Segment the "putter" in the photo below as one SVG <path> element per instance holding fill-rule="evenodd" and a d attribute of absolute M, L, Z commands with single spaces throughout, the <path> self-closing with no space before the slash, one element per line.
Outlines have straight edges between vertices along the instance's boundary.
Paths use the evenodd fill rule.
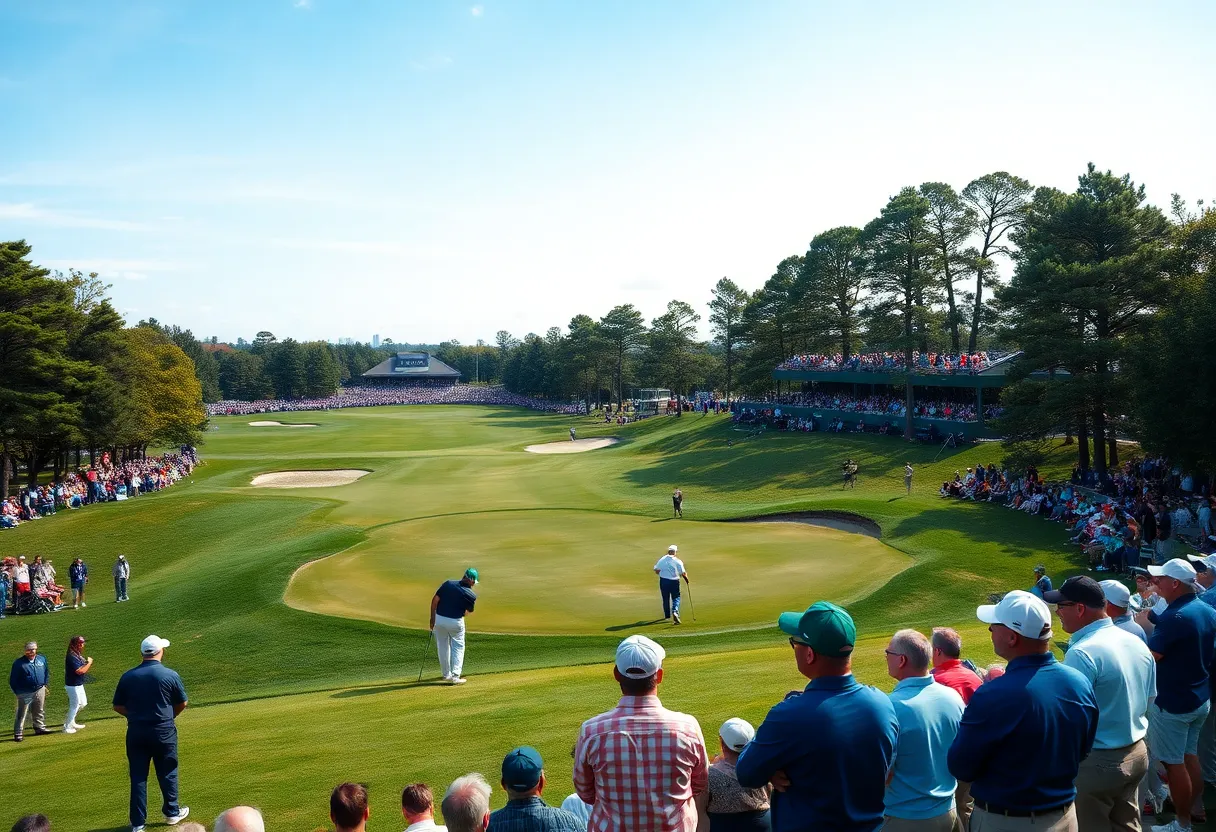
<path fill-rule="evenodd" d="M 694 622 L 696 621 L 695 608 L 691 594 L 691 587 L 690 582 L 686 582 L 686 586 L 688 597 L 690 611 L 692 614 L 692 618 Z"/>
<path fill-rule="evenodd" d="M 433 639 L 433 632 L 427 630 L 427 643 L 420 665 L 418 678 L 418 682 L 421 682 L 423 671 L 429 652 L 430 644 Z"/>

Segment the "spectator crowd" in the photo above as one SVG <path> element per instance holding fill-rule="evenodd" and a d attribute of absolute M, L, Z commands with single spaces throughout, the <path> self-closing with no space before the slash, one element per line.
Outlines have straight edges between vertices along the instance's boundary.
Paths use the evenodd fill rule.
<path fill-rule="evenodd" d="M 777 370 L 789 370 L 831 372 L 836 371 L 861 372 L 898 372 L 904 370 L 906 356 L 901 352 L 873 352 L 851 355 L 846 359 L 839 353 L 833 355 L 815 354 L 802 354 L 793 356 L 778 365 Z M 931 374 L 975 374 L 1009 357 L 1012 353 L 996 352 L 980 352 L 969 354 L 953 354 L 913 351 L 913 363 L 917 372 Z"/>
<path fill-rule="evenodd" d="M 736 409 L 739 417 L 748 410 L 763 417 L 782 420 L 782 407 L 803 407 L 889 417 L 902 420 L 907 413 L 906 402 L 902 396 L 871 395 L 861 396 L 831 392 L 806 392 L 747 398 L 749 404 L 772 404 L 771 408 L 761 408 L 759 412 L 754 408 Z M 918 399 L 914 402 L 913 416 L 917 418 L 967 422 L 978 422 L 978 411 L 974 401 L 964 402 L 940 399 Z M 998 418 L 1004 411 L 999 405 L 992 404 L 984 406 L 984 418 L 988 420 Z M 792 430 L 828 429 L 826 425 L 818 428 L 810 428 L 811 420 L 799 417 L 791 417 L 792 421 L 801 423 L 804 427 L 788 427 Z M 853 430 L 856 425 L 846 423 L 846 430 Z"/>
<path fill-rule="evenodd" d="M 183 446 L 178 452 L 156 457 L 128 459 L 119 463 L 112 462 L 109 452 L 102 453 L 96 462 L 86 469 L 70 472 L 54 483 L 21 487 L 16 495 L 0 501 L 0 529 L 14 528 L 24 522 L 41 519 L 65 510 L 75 510 L 93 504 L 131 499 L 167 488 L 191 474 L 198 461 L 197 451 L 191 446 Z"/>
<path fill-rule="evenodd" d="M 585 409 L 583 405 L 550 401 L 512 393 L 504 388 L 462 384 L 434 385 L 387 384 L 378 386 L 368 385 L 344 387 L 331 396 L 319 398 L 271 399 L 249 402 L 226 400 L 206 405 L 208 415 L 250 415 L 263 413 L 308 411 L 392 405 L 421 405 L 444 404 L 497 405 L 514 406 L 555 413 L 582 414 Z"/>

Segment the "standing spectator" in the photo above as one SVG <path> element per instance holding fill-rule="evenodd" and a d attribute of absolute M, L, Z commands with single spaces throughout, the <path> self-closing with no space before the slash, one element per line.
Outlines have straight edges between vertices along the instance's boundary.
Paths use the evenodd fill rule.
<path fill-rule="evenodd" d="M 770 810 L 771 800 L 771 786 L 748 789 L 739 784 L 736 769 L 739 754 L 755 736 L 755 729 L 747 722 L 739 718 L 730 718 L 719 729 L 720 756 L 711 761 L 707 790 L 697 797 L 698 812 L 709 819 L 711 828 L 720 832 L 768 832 L 771 828 Z"/>
<path fill-rule="evenodd" d="M 370 813 L 367 789 L 362 785 L 344 782 L 332 791 L 330 799 L 330 817 L 335 827 L 335 832 L 364 832 Z"/>
<path fill-rule="evenodd" d="M 459 581 L 448 580 L 439 587 L 432 599 L 430 614 L 430 628 L 435 638 L 442 677 L 451 685 L 464 684 L 467 680 L 461 676 L 465 651 L 465 628 L 464 617 L 473 612 L 477 597 L 471 588 L 478 583 L 479 575 L 476 569 L 469 567 Z"/>
<path fill-rule="evenodd" d="M 696 718 L 663 708 L 656 691 L 663 680 L 664 648 L 646 636 L 636 635 L 623 639 L 616 651 L 614 675 L 623 695 L 614 709 L 585 721 L 581 727 L 575 750 L 573 779 L 577 794 L 592 807 L 588 829 L 594 832 L 620 832 L 642 829 L 658 832 L 691 832 L 698 827 L 694 798 L 708 787 L 708 760 L 702 732 Z"/>
<path fill-rule="evenodd" d="M 86 679 L 86 675 L 93 665 L 93 657 L 84 657 L 83 652 L 86 643 L 83 636 L 78 635 L 71 637 L 65 659 L 65 677 L 64 682 L 68 700 L 68 709 L 64 724 L 64 733 L 72 734 L 86 726 L 76 722 L 77 713 L 88 704 L 84 686 Z"/>
<path fill-rule="evenodd" d="M 27 714 L 31 714 L 35 735 L 42 735 L 52 733 L 45 725 L 45 701 L 49 679 L 49 668 L 46 658 L 38 653 L 38 644 L 32 641 L 25 644 L 23 656 L 14 661 L 10 673 L 9 685 L 17 700 L 14 727 L 14 742 L 23 741 L 24 725 Z"/>
<path fill-rule="evenodd" d="M 956 778 L 970 782 L 974 805 L 969 828 L 976 830 L 1035 830 L 1039 832 L 1076 832 L 1075 783 L 1081 760 L 1090 752 L 1097 727 L 1098 709 L 1091 685 L 1079 672 L 1056 661 L 1051 652 L 1051 612 L 1045 601 L 1027 592 L 1016 590 L 1007 594 L 999 604 L 979 606 L 976 617 L 989 626 L 995 653 L 1008 661 L 1006 673 L 981 685 L 968 704 L 948 758 L 949 769 Z"/>
<path fill-rule="evenodd" d="M 407 825 L 405 832 L 448 832 L 446 827 L 435 824 L 433 817 L 433 795 L 429 787 L 423 783 L 417 783 L 406 786 L 402 792 L 402 813 Z"/>
<path fill-rule="evenodd" d="M 904 472 L 904 478 L 906 494 L 910 495 L 913 480 L 914 470 L 910 463 L 911 462 L 906 462 Z"/>
<path fill-rule="evenodd" d="M 1067 579 L 1060 589 L 1046 594 L 1045 601 L 1055 604 L 1063 629 L 1072 635 L 1063 663 L 1084 675 L 1091 683 L 1099 710 L 1096 734 L 1091 752 L 1081 763 L 1077 779 L 1076 809 L 1078 826 L 1084 832 L 1115 829 L 1131 832 L 1140 828 L 1140 808 L 1137 803 L 1137 789 L 1148 770 L 1149 760 L 1145 740 L 1148 728 L 1147 710 L 1156 693 L 1156 666 L 1145 642 L 1115 626 L 1106 612 L 1107 600 L 1101 585 L 1085 575 Z"/>
<path fill-rule="evenodd" d="M 683 495 L 681 490 L 677 487 L 674 491 L 672 496 L 673 502 L 673 510 L 674 516 L 682 518 L 682 507 Z"/>
<path fill-rule="evenodd" d="M 893 763 L 898 727 L 893 705 L 884 693 L 856 682 L 851 670 L 851 656 L 856 640 L 855 624 L 846 611 L 821 600 L 802 613 L 786 611 L 778 619 L 779 628 L 788 635 L 798 671 L 810 681 L 802 692 L 793 692 L 771 709 L 738 760 L 736 770 L 740 784 L 754 789 L 771 782 L 775 789 L 772 805 L 772 821 L 775 832 L 825 829 L 871 831 L 881 828 L 884 814 L 884 783 Z"/>
<path fill-rule="evenodd" d="M 1210 709 L 1209 669 L 1216 658 L 1216 610 L 1198 601 L 1194 593 L 1195 571 L 1184 559 L 1171 559 L 1162 566 L 1149 566 L 1157 592 L 1167 605 L 1163 612 L 1149 611 L 1140 621 L 1148 633 L 1148 646 L 1157 660 L 1158 682 L 1157 698 L 1149 711 L 1149 743 L 1152 755 L 1165 765 L 1170 795 L 1175 805 L 1176 818 L 1168 824 L 1153 829 L 1174 831 L 1191 828 L 1192 803 L 1201 800 L 1204 786 L 1198 752 L 1199 735 Z"/>
<path fill-rule="evenodd" d="M 87 565 L 78 556 L 69 567 L 69 573 L 70 583 L 73 594 L 73 609 L 88 607 L 85 601 L 85 591 L 88 580 L 88 572 Z"/>
<path fill-rule="evenodd" d="M 448 788 L 441 805 L 442 812 L 449 832 L 483 832 L 488 826 L 490 819 L 489 801 L 492 789 L 480 773 L 471 773 L 456 779 Z"/>
<path fill-rule="evenodd" d="M 12 583 L 8 570 L 0 565 L 0 620 L 6 617 L 6 611 Z"/>
<path fill-rule="evenodd" d="M 256 808 L 245 806 L 237 806 L 224 811 L 215 820 L 212 832 L 265 832 L 265 823 L 261 814 Z M 181 832 L 186 832 L 187 823 L 181 827 Z"/>
<path fill-rule="evenodd" d="M 1034 566 L 1035 582 L 1030 592 L 1041 599 L 1045 593 L 1053 589 L 1051 580 L 1046 574 L 1045 566 L 1041 565 Z"/>
<path fill-rule="evenodd" d="M 956 825 L 955 797 L 957 781 L 950 773 L 946 761 L 948 751 L 958 731 L 965 707 L 961 696 L 948 686 L 936 683 L 930 674 L 931 648 L 929 641 L 919 632 L 909 629 L 895 633 L 885 651 L 888 674 L 898 682 L 890 696 L 898 720 L 899 730 L 894 767 L 886 788 L 884 831 L 889 832 L 950 832 Z"/>
<path fill-rule="evenodd" d="M 944 627 L 933 628 L 931 640 L 933 668 L 931 672 L 936 681 L 953 689 L 959 694 L 965 704 L 969 702 L 972 695 L 983 682 L 977 674 L 961 662 L 962 639 L 955 629 Z"/>
<path fill-rule="evenodd" d="M 1143 629 L 1134 619 L 1130 608 L 1132 603 L 1129 589 L 1121 581 L 1109 579 L 1099 582 L 1106 602 L 1106 614 L 1111 618 L 1113 625 L 1135 636 L 1143 642 L 1147 643 L 1147 637 Z"/>
<path fill-rule="evenodd" d="M 503 760 L 501 784 L 508 795 L 508 804 L 490 815 L 489 832 L 585 832 L 586 826 L 572 814 L 562 809 L 547 805 L 541 796 L 546 783 L 541 755 L 531 746 L 514 748 Z"/>
<path fill-rule="evenodd" d="M 124 555 L 120 554 L 113 567 L 112 572 L 114 579 L 116 598 L 116 602 L 120 602 L 129 600 L 127 593 L 127 586 L 130 575 L 130 566 Z"/>
<path fill-rule="evenodd" d="M 180 675 L 163 665 L 164 648 L 170 646 L 170 641 L 151 634 L 141 642 L 141 665 L 122 674 L 113 698 L 113 709 L 127 719 L 126 748 L 129 765 L 130 785 L 129 817 L 133 832 L 143 832 L 147 811 L 147 781 L 150 764 L 154 765 L 163 800 L 162 811 L 169 825 L 177 824 L 189 814 L 189 807 L 178 805 L 178 766 L 176 717 L 188 706 L 188 698 Z"/>

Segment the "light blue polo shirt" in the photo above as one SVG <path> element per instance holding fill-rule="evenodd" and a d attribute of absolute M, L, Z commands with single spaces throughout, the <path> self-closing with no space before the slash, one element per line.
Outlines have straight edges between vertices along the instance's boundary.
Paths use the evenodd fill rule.
<path fill-rule="evenodd" d="M 890 696 L 899 724 L 899 732 L 892 780 L 885 791 L 885 814 L 891 817 L 914 820 L 934 818 L 946 813 L 953 807 L 957 780 L 950 774 L 947 764 L 947 754 L 956 736 L 964 710 L 963 700 L 957 692 L 948 686 L 935 682 L 932 676 L 910 678 L 899 681 Z"/>
<path fill-rule="evenodd" d="M 1125 747 L 1144 738 L 1148 725 L 1147 712 L 1149 705 L 1156 695 L 1156 663 L 1147 646 L 1135 636 L 1116 626 L 1110 618 L 1102 618 L 1082 628 L 1072 635 L 1063 663 L 1081 672 L 1092 683 L 1099 710 L 1098 723 L 1093 748 L 1098 749 L 1116 749 Z"/>

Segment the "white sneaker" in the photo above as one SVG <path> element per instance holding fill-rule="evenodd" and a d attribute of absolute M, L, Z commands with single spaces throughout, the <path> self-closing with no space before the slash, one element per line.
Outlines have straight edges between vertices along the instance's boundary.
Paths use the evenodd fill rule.
<path fill-rule="evenodd" d="M 452 685 L 460 685 L 465 684 L 468 680 L 461 677 L 453 676 L 448 679 L 448 683 Z"/>
<path fill-rule="evenodd" d="M 83 602 L 82 602 L 80 606 L 83 608 L 87 608 L 87 604 Z"/>
<path fill-rule="evenodd" d="M 1190 827 L 1184 827 L 1180 825 L 1176 819 L 1164 825 L 1153 825 L 1151 828 L 1152 832 L 1190 832 Z"/>
<path fill-rule="evenodd" d="M 190 810 L 188 806 L 182 806 L 176 815 L 172 816 L 166 816 L 166 823 L 169 825 L 176 825 L 186 818 L 189 814 Z"/>
<path fill-rule="evenodd" d="M 76 733 L 76 727 L 68 726 L 63 729 L 63 733 L 68 734 L 72 734 Z"/>
<path fill-rule="evenodd" d="M 87 727 L 87 725 L 82 724 L 78 723 L 74 723 L 72 727 L 77 730 L 82 729 Z"/>
<path fill-rule="evenodd" d="M 138 826 L 134 826 L 131 828 L 131 832 L 144 832 L 145 826 L 142 825 Z"/>

